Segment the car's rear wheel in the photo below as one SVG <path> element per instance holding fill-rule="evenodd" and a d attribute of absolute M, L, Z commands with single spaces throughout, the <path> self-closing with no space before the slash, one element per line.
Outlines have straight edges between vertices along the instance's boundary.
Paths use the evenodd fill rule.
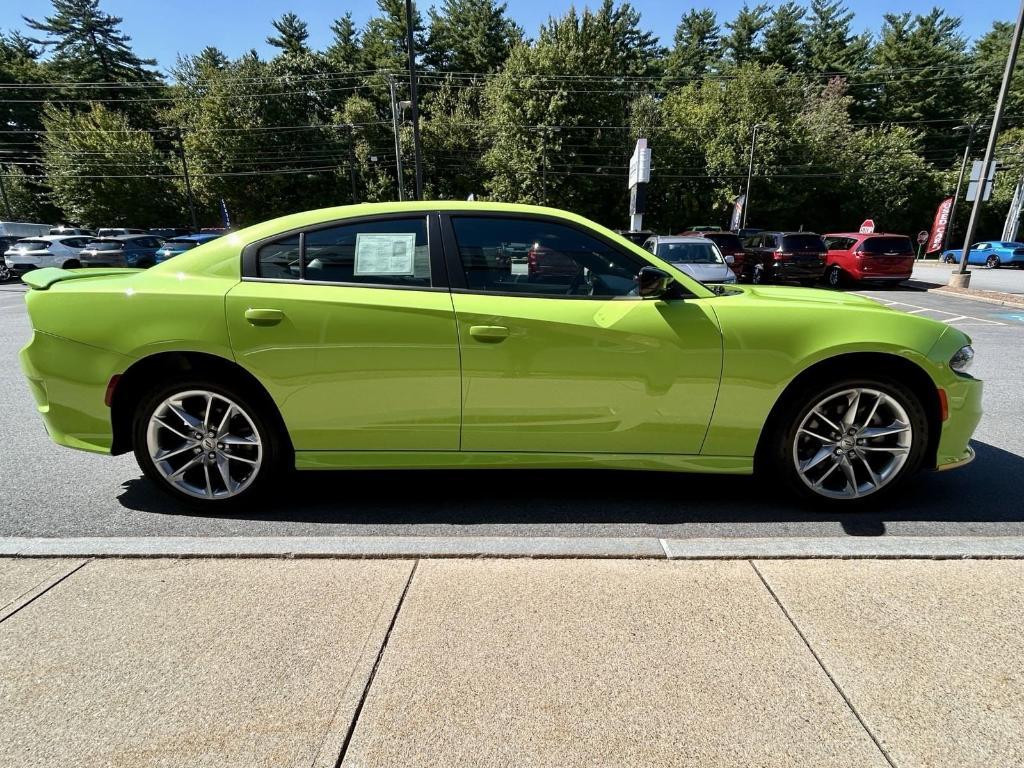
<path fill-rule="evenodd" d="M 928 443 L 928 420 L 923 406 L 913 391 L 898 380 L 879 377 L 867 379 L 851 379 L 829 384 L 812 384 L 791 395 L 784 404 L 772 448 L 771 465 L 801 496 L 848 504 L 878 499 L 892 491 L 920 468 Z"/>
<path fill-rule="evenodd" d="M 826 273 L 826 280 L 827 284 L 830 288 L 837 289 L 841 288 L 844 283 L 844 276 L 843 271 L 837 264 L 832 264 Z"/>
<path fill-rule="evenodd" d="M 990 269 L 999 268 L 1001 263 L 999 257 L 993 254 L 987 257 L 986 261 L 985 266 Z"/>
<path fill-rule="evenodd" d="M 133 441 L 136 458 L 145 475 L 170 495 L 207 507 L 229 505 L 257 495 L 280 469 L 282 452 L 280 439 L 272 423 L 262 411 L 258 399 L 242 388 L 230 388 L 210 380 L 196 379 L 156 387 L 143 397 L 134 422 Z"/>

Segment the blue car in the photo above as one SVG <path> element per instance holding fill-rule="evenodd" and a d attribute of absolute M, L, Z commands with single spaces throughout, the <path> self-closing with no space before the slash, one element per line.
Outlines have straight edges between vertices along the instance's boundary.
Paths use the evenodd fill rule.
<path fill-rule="evenodd" d="M 1001 266 L 1013 266 L 1024 269 L 1024 243 L 1018 242 L 990 241 L 983 241 L 972 245 L 968 257 L 968 263 L 972 265 L 982 265 L 988 268 L 997 268 Z M 962 249 L 954 249 L 943 252 L 941 260 L 946 263 L 958 263 L 962 256 Z"/>
<path fill-rule="evenodd" d="M 183 252 L 220 237 L 220 234 L 206 233 L 198 233 L 200 234 L 181 235 L 164 241 L 161 247 L 156 251 L 156 263 L 161 263 Z"/>

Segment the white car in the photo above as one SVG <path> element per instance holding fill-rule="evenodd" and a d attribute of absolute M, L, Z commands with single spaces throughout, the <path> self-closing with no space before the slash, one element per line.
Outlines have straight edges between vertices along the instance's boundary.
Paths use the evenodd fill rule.
<path fill-rule="evenodd" d="M 92 238 L 88 236 L 74 235 L 47 235 L 19 240 L 8 249 L 4 255 L 5 264 L 10 272 L 20 276 L 31 270 L 45 267 L 76 268 L 81 266 L 78 256 L 80 251 Z"/>

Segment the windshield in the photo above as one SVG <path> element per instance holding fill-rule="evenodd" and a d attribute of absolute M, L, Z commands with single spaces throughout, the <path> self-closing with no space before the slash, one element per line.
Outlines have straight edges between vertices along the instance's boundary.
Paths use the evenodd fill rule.
<path fill-rule="evenodd" d="M 87 244 L 86 248 L 98 251 L 110 251 L 123 249 L 123 243 L 119 241 L 92 241 Z"/>
<path fill-rule="evenodd" d="M 861 249 L 864 253 L 875 254 L 885 254 L 914 255 L 913 247 L 909 238 L 905 237 L 876 237 L 866 239 L 862 244 Z"/>
<path fill-rule="evenodd" d="M 189 240 L 167 240 L 162 245 L 162 250 L 183 251 L 196 247 L 199 243 Z"/>
<path fill-rule="evenodd" d="M 663 242 L 658 245 L 657 255 L 667 261 L 674 263 L 697 264 L 724 264 L 723 258 L 715 245 L 711 243 L 691 242 Z"/>

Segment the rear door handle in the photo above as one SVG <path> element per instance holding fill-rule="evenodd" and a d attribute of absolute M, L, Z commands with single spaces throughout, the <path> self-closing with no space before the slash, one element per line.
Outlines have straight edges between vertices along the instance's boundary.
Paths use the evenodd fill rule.
<path fill-rule="evenodd" d="M 285 317 L 284 312 L 278 309 L 260 308 L 250 308 L 245 311 L 245 317 L 248 322 L 255 326 L 272 326 L 280 323 Z"/>
<path fill-rule="evenodd" d="M 470 326 L 470 335 L 479 341 L 489 343 L 497 343 L 506 339 L 509 335 L 509 328 L 502 326 Z"/>

